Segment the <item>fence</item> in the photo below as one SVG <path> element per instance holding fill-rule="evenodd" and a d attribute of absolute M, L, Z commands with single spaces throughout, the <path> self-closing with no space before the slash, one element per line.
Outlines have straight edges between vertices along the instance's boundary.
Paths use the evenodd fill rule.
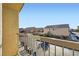
<path fill-rule="evenodd" d="M 27 47 L 32 49 L 32 54 L 31 54 L 32 56 L 35 51 L 36 53 L 36 55 L 39 56 L 79 56 L 79 42 L 70 41 L 66 40 L 59 39 L 46 37 L 38 36 L 30 34 L 26 34 L 28 35 L 26 37 L 25 35 L 27 43 L 24 43 L 28 46 Z M 45 41 L 46 42 L 47 42 L 49 46 L 47 50 L 45 50 Z M 44 44 L 44 50 L 41 46 L 42 42 L 44 43 L 43 46 Z"/>

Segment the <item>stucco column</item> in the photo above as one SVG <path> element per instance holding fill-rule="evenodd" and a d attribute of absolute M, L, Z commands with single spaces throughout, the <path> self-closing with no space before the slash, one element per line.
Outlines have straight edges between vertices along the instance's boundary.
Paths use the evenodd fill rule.
<path fill-rule="evenodd" d="M 2 50 L 3 48 L 2 55 L 4 56 L 8 56 L 17 55 L 18 51 L 18 40 L 19 36 L 16 34 L 19 33 L 19 28 L 18 23 L 19 21 L 18 16 L 19 18 L 18 14 L 19 16 L 19 11 L 18 11 L 20 8 L 20 6 L 17 6 L 22 4 L 2 4 L 2 17 L 3 21 L 2 19 L 3 24 L 2 24 L 3 26 L 2 30 L 3 28 L 2 37 L 3 35 L 2 40 L 3 38 L 2 46 L 3 44 Z"/>
<path fill-rule="evenodd" d="M 0 2 L 0 57 L 2 54 L 2 4 Z"/>

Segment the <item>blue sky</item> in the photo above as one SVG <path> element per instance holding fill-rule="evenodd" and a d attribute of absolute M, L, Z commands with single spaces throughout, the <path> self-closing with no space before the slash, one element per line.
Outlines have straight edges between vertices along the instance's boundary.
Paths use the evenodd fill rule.
<path fill-rule="evenodd" d="M 24 5 L 22 9 L 19 14 L 19 28 L 34 27 L 44 27 L 48 25 L 63 24 L 69 24 L 70 28 L 77 28 L 75 27 L 79 26 L 79 4 L 62 4 L 50 3 L 52 4 L 48 3 L 28 3 L 24 4 Z"/>

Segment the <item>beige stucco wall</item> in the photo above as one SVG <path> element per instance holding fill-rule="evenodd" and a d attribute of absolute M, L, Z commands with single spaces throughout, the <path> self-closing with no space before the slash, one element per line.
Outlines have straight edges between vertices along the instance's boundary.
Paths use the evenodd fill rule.
<path fill-rule="evenodd" d="M 0 55 L 2 55 L 2 4 L 0 2 Z"/>
<path fill-rule="evenodd" d="M 2 33 L 3 37 L 3 40 L 2 45 L 3 43 L 3 48 L 2 55 L 5 56 L 17 55 L 18 47 L 18 38 L 17 33 L 19 32 L 18 29 L 18 19 L 19 21 L 18 16 L 19 12 L 16 11 L 16 10 L 8 8 L 4 6 L 3 7 L 2 15 L 3 21 L 3 29 L 2 27 L 3 31 L 3 35 Z"/>
<path fill-rule="evenodd" d="M 52 30 L 49 31 L 55 35 L 59 35 L 68 36 L 69 34 L 69 28 L 54 28 L 54 30 L 50 29 Z"/>
<path fill-rule="evenodd" d="M 69 28 L 53 28 L 55 29 L 51 28 L 50 27 L 50 31 L 49 28 L 44 28 L 44 33 L 48 33 L 48 31 L 55 35 L 61 35 L 68 36 L 69 34 Z"/>

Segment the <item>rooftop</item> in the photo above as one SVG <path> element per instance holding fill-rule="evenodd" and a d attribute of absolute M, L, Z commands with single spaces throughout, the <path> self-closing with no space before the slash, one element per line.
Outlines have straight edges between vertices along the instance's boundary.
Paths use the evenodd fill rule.
<path fill-rule="evenodd" d="M 44 28 L 69 28 L 69 24 L 61 24 L 57 25 L 49 25 Z"/>

